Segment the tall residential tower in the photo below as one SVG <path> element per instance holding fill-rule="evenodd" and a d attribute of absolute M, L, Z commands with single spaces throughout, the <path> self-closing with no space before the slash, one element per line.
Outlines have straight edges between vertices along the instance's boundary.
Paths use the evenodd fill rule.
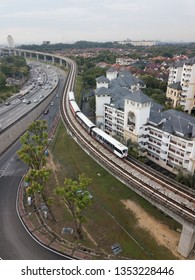
<path fill-rule="evenodd" d="M 10 48 L 15 48 L 14 40 L 12 36 L 10 35 L 8 35 L 7 40 L 9 49 Z"/>

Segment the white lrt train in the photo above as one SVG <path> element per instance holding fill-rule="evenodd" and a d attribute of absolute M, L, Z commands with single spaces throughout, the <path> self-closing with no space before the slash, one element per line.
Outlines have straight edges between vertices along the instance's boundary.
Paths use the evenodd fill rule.
<path fill-rule="evenodd" d="M 124 145 L 106 133 L 100 129 L 83 114 L 80 109 L 75 100 L 73 92 L 69 92 L 68 96 L 69 100 L 70 107 L 73 114 L 78 121 L 84 128 L 87 132 L 99 142 L 105 146 L 109 149 L 120 158 L 126 157 L 128 154 L 128 148 Z"/>

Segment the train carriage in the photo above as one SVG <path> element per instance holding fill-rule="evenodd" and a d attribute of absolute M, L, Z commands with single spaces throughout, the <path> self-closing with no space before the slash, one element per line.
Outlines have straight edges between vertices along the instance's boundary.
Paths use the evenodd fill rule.
<path fill-rule="evenodd" d="M 74 116 L 76 116 L 76 113 L 81 111 L 78 105 L 77 105 L 76 101 L 72 100 L 69 101 L 71 110 Z"/>
<path fill-rule="evenodd" d="M 68 94 L 69 102 L 71 100 L 75 100 L 74 93 L 75 92 L 70 91 Z"/>
<path fill-rule="evenodd" d="M 91 135 L 101 143 L 107 147 L 109 149 L 113 151 L 117 156 L 121 158 L 126 157 L 127 157 L 128 153 L 128 147 L 127 147 L 109 135 L 100 129 L 96 127 L 95 127 L 91 129 Z"/>
<path fill-rule="evenodd" d="M 87 132 L 98 141 L 102 144 L 109 149 L 120 158 L 127 157 L 128 153 L 128 148 L 124 145 L 106 133 L 100 129 L 96 127 L 96 125 L 87 118 L 81 111 L 75 100 L 74 96 L 74 92 L 69 91 L 71 92 L 68 93 L 69 102 L 71 110 L 74 116 Z"/>
<path fill-rule="evenodd" d="M 79 122 L 89 134 L 91 133 L 91 129 L 94 127 L 96 127 L 96 125 L 91 121 L 81 112 L 77 112 L 76 115 L 76 117 Z"/>

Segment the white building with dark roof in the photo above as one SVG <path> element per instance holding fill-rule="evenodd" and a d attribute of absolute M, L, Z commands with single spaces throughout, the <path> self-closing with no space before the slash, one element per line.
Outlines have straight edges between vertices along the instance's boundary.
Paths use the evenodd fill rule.
<path fill-rule="evenodd" d="M 150 116 L 147 123 L 144 127 L 143 134 L 141 138 L 139 139 L 141 147 L 147 152 L 147 157 L 161 166 L 172 172 L 177 173 L 178 169 L 181 168 L 193 174 L 195 170 L 195 118 L 190 116 L 183 112 L 172 110 L 174 109 L 159 113 L 150 111 Z"/>
<path fill-rule="evenodd" d="M 195 57 L 194 57 L 184 61 L 177 62 L 171 67 L 170 67 L 168 83 L 166 95 L 168 99 L 172 101 L 172 105 L 175 109 L 176 106 L 181 105 L 182 106 L 184 111 L 190 114 L 191 114 L 192 111 L 195 111 Z M 179 84 L 179 89 L 178 87 Z"/>
<path fill-rule="evenodd" d="M 106 76 L 110 81 L 116 78 L 118 74 L 118 71 L 113 67 L 109 68 L 106 72 Z"/>
<path fill-rule="evenodd" d="M 108 88 L 108 87 L 110 80 L 104 76 L 99 76 L 101 77 L 96 78 L 96 88 L 104 87 Z"/>
<path fill-rule="evenodd" d="M 162 112 L 163 107 L 144 94 L 140 89 L 136 90 L 131 90 L 126 87 L 121 87 L 121 85 L 113 80 L 108 86 L 108 88 L 104 87 L 97 88 L 95 91 L 96 105 L 96 123 L 106 132 L 114 137 L 120 138 L 123 142 L 127 143 L 129 139 L 132 142 L 138 143 L 140 148 L 144 151 L 145 156 L 159 165 L 172 172 L 177 174 L 179 167 L 193 174 L 195 170 L 195 118 L 186 113 L 173 110 L 169 110 Z M 180 90 L 179 83 L 175 89 Z"/>

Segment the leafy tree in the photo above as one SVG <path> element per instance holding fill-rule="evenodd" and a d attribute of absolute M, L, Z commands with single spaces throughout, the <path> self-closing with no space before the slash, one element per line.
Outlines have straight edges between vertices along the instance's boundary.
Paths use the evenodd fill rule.
<path fill-rule="evenodd" d="M 16 56 L 6 56 L 8 57 L 3 57 L 0 62 L 0 71 L 7 77 L 12 77 L 16 76 L 18 77 L 22 77 L 27 75 L 29 71 L 29 67 L 26 65 L 26 61 L 24 57 Z"/>
<path fill-rule="evenodd" d="M 28 182 L 27 193 L 31 196 L 33 197 L 35 194 L 39 194 L 47 207 L 48 210 L 51 216 L 53 221 L 55 221 L 55 218 L 51 210 L 50 205 L 53 200 L 52 199 L 47 197 L 45 190 L 46 184 L 48 180 L 51 173 L 51 170 L 45 168 L 39 169 L 41 170 L 30 169 L 25 177 L 25 181 Z"/>
<path fill-rule="evenodd" d="M 32 196 L 38 193 L 40 194 L 42 199 L 46 205 L 54 221 L 55 219 L 49 205 L 51 201 L 47 197 L 45 191 L 46 182 L 48 181 L 49 176 L 51 172 L 50 170 L 45 168 L 46 161 L 46 157 L 45 150 L 48 144 L 48 135 L 46 131 L 47 129 L 46 121 L 42 120 L 38 120 L 30 124 L 26 132 L 20 139 L 22 144 L 22 148 L 17 152 L 21 160 L 28 165 L 29 169 L 28 173 L 25 177 L 25 180 L 29 185 L 27 189 L 27 193 Z"/>
<path fill-rule="evenodd" d="M 27 189 L 28 194 L 32 195 L 38 192 L 42 194 L 44 198 L 44 202 L 45 201 L 44 188 L 45 184 L 48 179 L 51 172 L 49 169 L 42 168 L 41 170 L 30 169 L 26 176 L 25 177 L 25 181 L 28 182 L 29 185 Z"/>
<path fill-rule="evenodd" d="M 181 105 L 177 105 L 174 109 L 178 111 L 184 111 L 184 107 Z"/>
<path fill-rule="evenodd" d="M 91 180 L 90 178 L 86 177 L 82 174 L 83 175 L 79 175 L 79 177 L 78 181 L 70 179 L 65 179 L 64 184 L 64 186 L 55 188 L 55 193 L 59 196 L 60 196 L 63 202 L 68 208 L 72 215 L 74 222 L 76 231 L 79 238 L 82 239 L 82 227 L 84 220 L 85 222 L 84 212 L 87 207 L 91 205 L 92 201 L 90 193 L 87 190 L 87 186 L 90 184 Z"/>
<path fill-rule="evenodd" d="M 21 160 L 27 164 L 31 169 L 39 170 L 45 165 L 46 161 L 45 151 L 46 147 L 48 144 L 48 135 L 46 131 L 47 129 L 46 121 L 42 120 L 37 120 L 31 124 L 24 135 L 20 137 L 20 140 L 22 144 L 22 148 L 18 151 L 18 154 Z"/>
<path fill-rule="evenodd" d="M 176 178 L 176 180 L 182 184 L 191 188 L 195 189 L 195 173 L 193 174 L 187 173 L 180 169 L 179 168 Z"/>
<path fill-rule="evenodd" d="M 6 79 L 4 74 L 0 73 L 0 90 L 4 89 L 6 85 Z"/>

